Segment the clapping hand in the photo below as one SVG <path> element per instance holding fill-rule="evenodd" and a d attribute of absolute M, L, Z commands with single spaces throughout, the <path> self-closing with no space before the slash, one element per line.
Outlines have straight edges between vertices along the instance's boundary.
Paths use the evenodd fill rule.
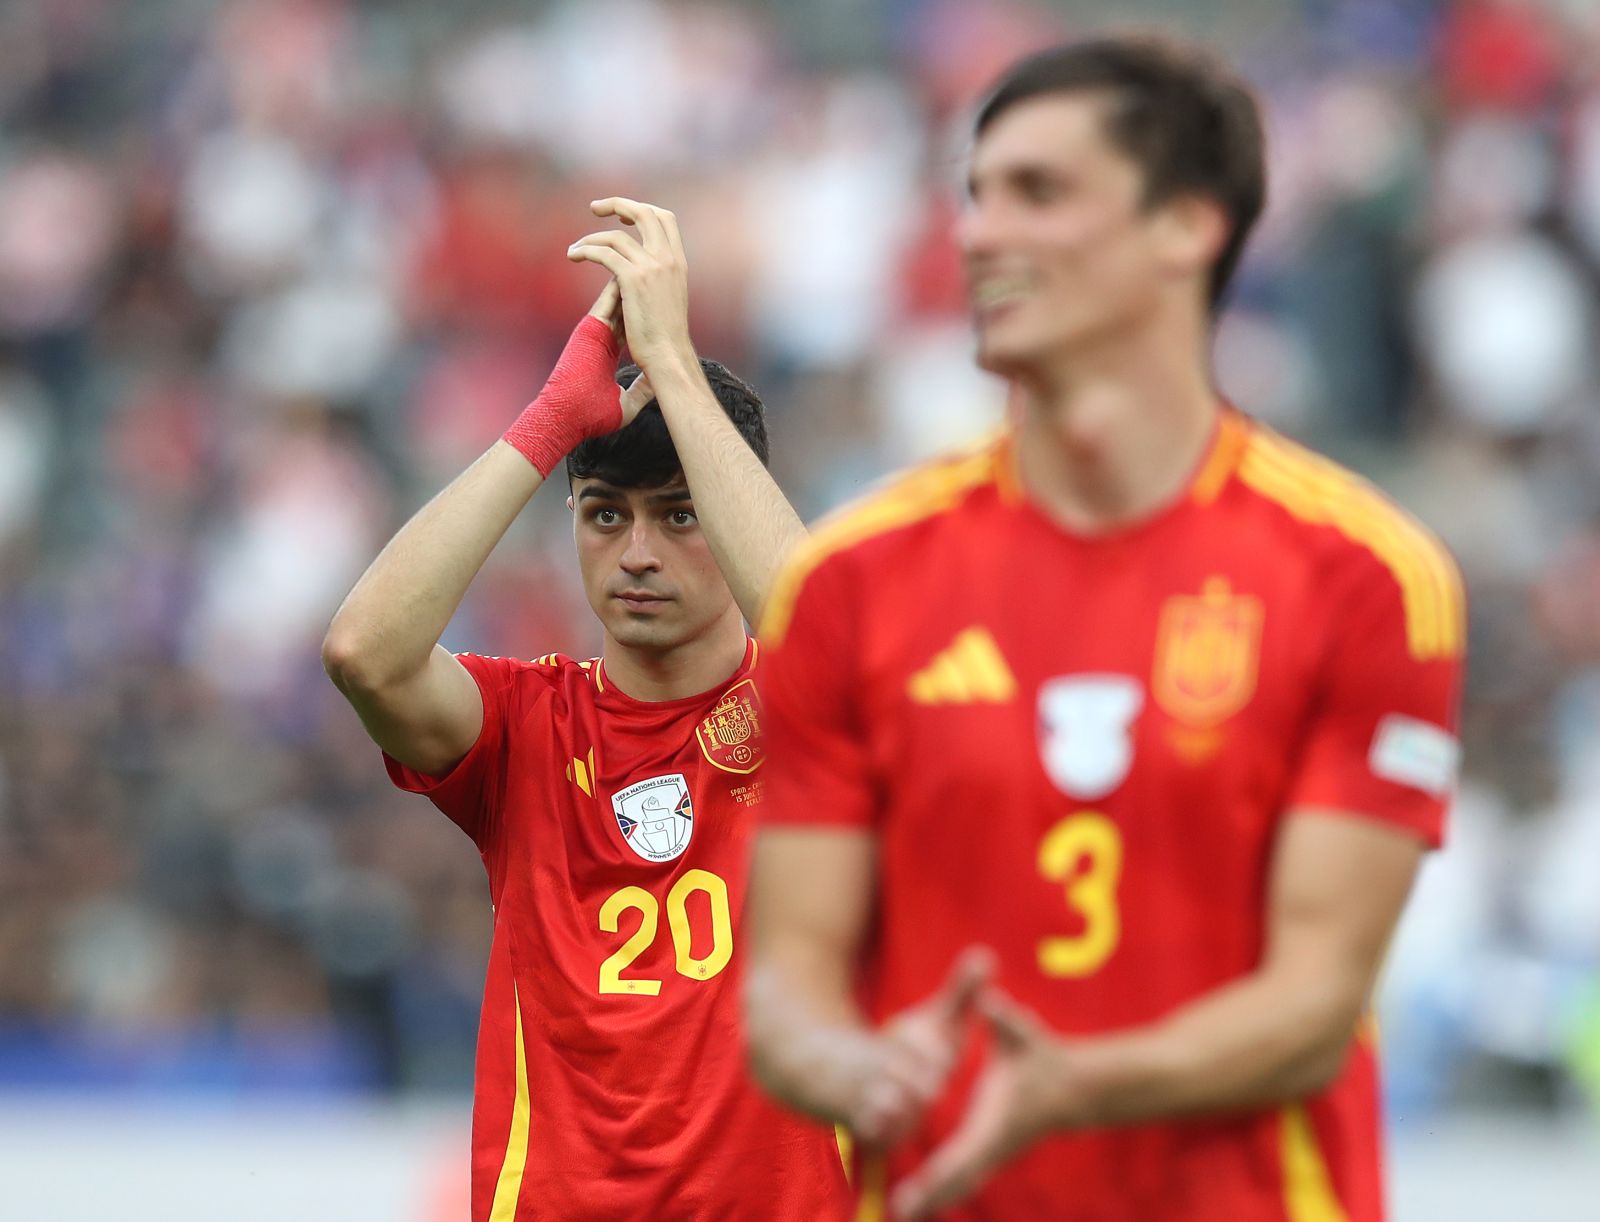
<path fill-rule="evenodd" d="M 941 1095 L 966 1039 L 976 998 L 994 970 L 992 952 L 973 948 L 959 957 L 938 992 L 898 1014 L 868 1039 L 867 1049 L 854 1071 L 855 1079 L 842 1123 L 864 1147 L 888 1148 L 913 1133 L 930 1105 Z"/>
<path fill-rule="evenodd" d="M 1048 1132 L 1064 1124 L 1072 1089 L 1071 1059 L 1066 1046 L 1047 1029 L 1040 1019 L 1000 990 L 990 987 L 977 999 L 976 1008 L 993 1033 L 988 1061 L 976 1080 L 965 1112 L 955 1129 L 912 1175 L 897 1185 L 892 1200 L 895 1218 L 924 1219 L 972 1195 L 995 1169 Z"/>

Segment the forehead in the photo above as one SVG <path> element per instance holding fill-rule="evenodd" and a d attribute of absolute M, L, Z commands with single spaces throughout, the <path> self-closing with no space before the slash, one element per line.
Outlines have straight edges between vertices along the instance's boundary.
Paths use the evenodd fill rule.
<path fill-rule="evenodd" d="M 1086 90 L 1038 95 L 1012 104 L 993 120 L 975 142 L 969 172 L 974 183 L 1029 167 L 1061 167 L 1091 163 L 1127 162 L 1111 142 L 1106 131 L 1108 97 L 1101 91 Z"/>

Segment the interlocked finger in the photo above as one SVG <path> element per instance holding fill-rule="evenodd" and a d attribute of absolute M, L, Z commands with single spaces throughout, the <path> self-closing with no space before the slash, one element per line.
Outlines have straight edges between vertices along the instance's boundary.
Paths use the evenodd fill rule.
<path fill-rule="evenodd" d="M 581 247 L 596 246 L 609 248 L 615 251 L 628 262 L 637 262 L 646 250 L 635 237 L 617 230 L 605 230 L 588 234 L 575 241 L 569 248 L 569 255 Z"/>
<path fill-rule="evenodd" d="M 619 252 L 607 245 L 580 243 L 569 248 L 567 256 L 570 261 L 587 261 L 595 263 L 610 273 L 612 277 L 619 279 L 630 271 L 632 264 Z"/>
<path fill-rule="evenodd" d="M 616 328 L 620 323 L 620 287 L 614 277 L 609 279 L 588 314 Z"/>
<path fill-rule="evenodd" d="M 656 206 L 623 197 L 611 197 L 594 202 L 591 206 L 596 215 L 614 215 L 628 224 L 636 226 L 646 249 L 669 253 L 681 259 L 683 255 L 681 240 L 677 233 L 676 218 L 669 212 Z"/>

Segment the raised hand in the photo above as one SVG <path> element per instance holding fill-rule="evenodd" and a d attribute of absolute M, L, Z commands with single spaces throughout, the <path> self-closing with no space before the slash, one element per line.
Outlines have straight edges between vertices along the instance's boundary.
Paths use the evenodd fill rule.
<path fill-rule="evenodd" d="M 611 328 L 613 337 L 619 342 L 625 342 L 625 331 L 621 309 L 621 294 L 616 279 L 609 279 L 594 304 L 588 312 L 588 316 L 604 323 Z M 620 427 L 630 423 L 655 396 L 646 374 L 641 373 L 625 389 L 619 391 Z"/>
<path fill-rule="evenodd" d="M 597 217 L 614 216 L 636 230 L 636 236 L 617 229 L 590 233 L 572 244 L 567 253 L 570 260 L 594 262 L 610 272 L 621 296 L 622 329 L 634 359 L 648 375 L 660 362 L 673 361 L 690 368 L 698 362 L 689 338 L 687 260 L 675 215 L 665 209 L 618 196 L 592 202 L 591 209 Z"/>
<path fill-rule="evenodd" d="M 910 1177 L 900 1183 L 892 1194 L 895 1218 L 924 1219 L 974 1193 L 995 1169 L 1044 1134 L 1064 1124 L 1074 1094 L 1070 1058 L 1066 1046 L 1051 1034 L 1038 1017 L 997 989 L 988 988 L 979 999 L 976 1007 L 994 1034 L 989 1059 L 974 1086 L 967 1108 L 958 1126 Z"/>

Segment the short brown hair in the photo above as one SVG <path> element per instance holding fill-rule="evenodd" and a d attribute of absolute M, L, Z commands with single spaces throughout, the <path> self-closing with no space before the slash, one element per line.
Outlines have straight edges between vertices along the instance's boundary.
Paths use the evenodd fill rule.
<path fill-rule="evenodd" d="M 1224 209 L 1230 224 L 1229 238 L 1212 267 L 1209 298 L 1213 309 L 1220 303 L 1265 200 L 1264 138 L 1260 110 L 1252 93 L 1227 67 L 1198 49 L 1152 37 L 1112 37 L 1074 43 L 1042 51 L 1014 65 L 992 90 L 976 116 L 975 135 L 980 136 L 1007 108 L 1040 95 L 1080 92 L 1104 93 L 1110 102 L 1106 131 L 1113 144 L 1139 166 L 1145 178 L 1145 207 L 1154 207 L 1185 194 L 1213 199 Z"/>

